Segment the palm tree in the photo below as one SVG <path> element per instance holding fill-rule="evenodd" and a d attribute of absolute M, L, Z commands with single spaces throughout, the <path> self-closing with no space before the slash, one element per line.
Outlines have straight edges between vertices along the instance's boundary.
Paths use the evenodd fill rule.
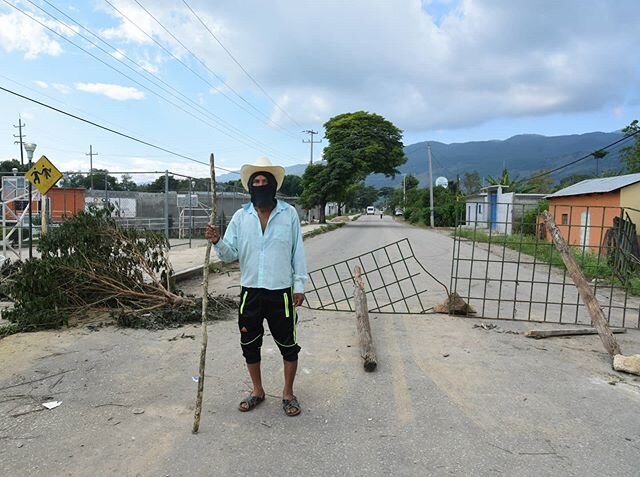
<path fill-rule="evenodd" d="M 522 179 L 512 178 L 511 177 L 508 169 L 504 168 L 500 176 L 496 177 L 490 176 L 487 177 L 487 181 L 489 185 L 500 185 L 512 192 L 527 193 L 531 192 L 535 189 L 535 185 L 529 183 Z"/>

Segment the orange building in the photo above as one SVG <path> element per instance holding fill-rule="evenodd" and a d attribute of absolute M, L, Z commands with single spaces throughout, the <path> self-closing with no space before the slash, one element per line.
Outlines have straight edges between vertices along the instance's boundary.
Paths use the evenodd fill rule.
<path fill-rule="evenodd" d="M 85 188 L 52 188 L 47 194 L 47 198 L 49 202 L 48 214 L 52 222 L 60 222 L 65 215 L 74 215 L 79 211 L 84 209 L 85 205 Z"/>
<path fill-rule="evenodd" d="M 604 244 L 608 231 L 613 227 L 615 217 L 630 219 L 634 224 L 640 223 L 640 173 L 618 176 L 585 180 L 546 196 L 549 203 L 549 210 L 562 234 L 569 244 L 580 246 L 595 252 Z"/>
<path fill-rule="evenodd" d="M 48 214 L 50 222 L 61 222 L 63 215 L 72 215 L 85 208 L 85 188 L 51 188 L 46 196 L 48 203 Z M 28 195 L 26 187 L 20 184 L 20 187 L 12 190 L 14 197 L 6 196 L 2 198 L 7 202 L 6 206 L 9 214 L 9 220 L 14 219 L 21 215 L 28 205 Z M 32 213 L 39 214 L 41 210 L 41 200 L 32 200 Z"/>

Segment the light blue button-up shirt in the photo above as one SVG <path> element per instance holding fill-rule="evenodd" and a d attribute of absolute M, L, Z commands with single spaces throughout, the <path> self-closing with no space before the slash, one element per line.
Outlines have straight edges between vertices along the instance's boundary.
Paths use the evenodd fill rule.
<path fill-rule="evenodd" d="M 304 293 L 304 288 L 308 278 L 299 218 L 296 209 L 285 202 L 277 200 L 277 204 L 271 213 L 263 235 L 258 214 L 251 203 L 246 204 L 234 214 L 223 237 L 214 247 L 219 258 L 225 262 L 239 261 L 241 273 L 241 285 L 250 288 L 261 288 L 275 290 L 293 287 L 293 293 Z"/>

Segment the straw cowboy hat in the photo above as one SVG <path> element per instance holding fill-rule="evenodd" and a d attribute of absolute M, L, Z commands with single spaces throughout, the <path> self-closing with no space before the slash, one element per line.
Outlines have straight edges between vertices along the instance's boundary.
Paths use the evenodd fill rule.
<path fill-rule="evenodd" d="M 248 184 L 249 179 L 255 172 L 269 172 L 275 177 L 277 184 L 276 190 L 279 190 L 282 185 L 285 175 L 285 171 L 283 167 L 275 165 L 273 165 L 269 159 L 265 157 L 260 157 L 252 164 L 246 164 L 242 166 L 240 172 L 241 182 L 245 190 L 249 191 Z"/>

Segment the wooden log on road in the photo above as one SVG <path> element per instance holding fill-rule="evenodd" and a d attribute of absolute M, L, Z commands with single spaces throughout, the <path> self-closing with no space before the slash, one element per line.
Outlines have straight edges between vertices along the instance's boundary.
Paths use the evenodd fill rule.
<path fill-rule="evenodd" d="M 601 307 L 584 275 L 572 255 L 568 245 L 557 227 L 553 218 L 549 212 L 545 210 L 544 215 L 544 222 L 551 235 L 556 248 L 560 254 L 569 274 L 577 288 L 582 299 L 586 306 L 591 316 L 592 324 L 596 329 L 606 350 L 613 357 L 622 353 L 616 339 L 612 333 L 609 327 Z"/>
<path fill-rule="evenodd" d="M 524 335 L 529 338 L 540 339 L 552 337 L 577 336 L 598 334 L 597 329 L 587 328 L 582 329 L 565 329 L 543 330 L 532 330 L 526 331 Z M 622 328 L 611 328 L 611 332 L 615 334 L 622 334 L 626 333 L 626 329 Z"/>
<path fill-rule="evenodd" d="M 354 298 L 357 323 L 357 328 L 359 337 L 360 353 L 364 361 L 364 367 L 365 371 L 370 372 L 374 371 L 377 366 L 377 360 L 373 344 L 367 306 L 365 289 L 363 280 L 362 280 L 360 267 L 356 265 L 354 269 L 355 284 L 354 289 Z"/>

